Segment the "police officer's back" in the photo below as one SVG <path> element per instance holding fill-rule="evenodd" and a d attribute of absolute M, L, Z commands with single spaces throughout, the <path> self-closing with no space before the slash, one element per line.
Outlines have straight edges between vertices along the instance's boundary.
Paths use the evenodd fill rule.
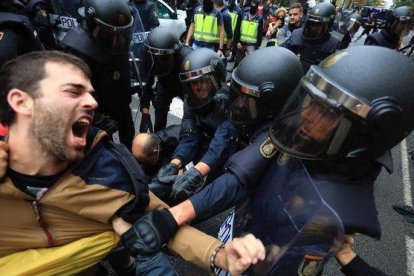
<path fill-rule="evenodd" d="M 27 16 L 27 11 L 24 5 L 17 0 L 6 0 L 0 2 L 0 65 L 7 60 L 32 51 L 38 51 L 44 49 L 36 31 Z"/>
<path fill-rule="evenodd" d="M 131 111 L 129 105 L 131 101 L 130 82 L 129 59 L 128 53 L 129 49 L 133 22 L 131 11 L 127 3 L 123 1 L 95 0 L 85 1 L 85 17 L 79 25 L 69 31 L 62 42 L 65 50 L 84 59 L 92 69 L 92 83 L 96 91 L 96 97 L 99 104 L 98 112 L 106 116 L 95 116 L 98 123 L 104 123 L 98 126 L 105 128 L 108 132 L 113 132 L 115 127 L 110 120 L 105 119 L 108 114 L 111 119 L 116 121 L 119 133 L 120 141 L 130 150 L 135 131 Z"/>
<path fill-rule="evenodd" d="M 294 30 L 290 38 L 286 42 L 281 45 L 288 48 L 296 54 L 300 55 L 300 59 L 305 73 L 309 69 L 311 65 L 319 64 L 322 60 L 337 50 L 340 44 L 339 40 L 329 33 L 335 18 L 335 8 L 331 3 L 323 2 L 316 5 L 309 11 L 304 24 L 302 28 Z"/>
<path fill-rule="evenodd" d="M 364 45 L 375 45 L 385 47 L 392 49 L 398 49 L 400 45 L 401 38 L 407 35 L 412 27 L 414 20 L 414 16 L 412 7 L 407 6 L 403 6 L 396 8 L 393 12 L 392 18 L 387 27 L 379 32 L 371 33 L 366 39 Z"/>

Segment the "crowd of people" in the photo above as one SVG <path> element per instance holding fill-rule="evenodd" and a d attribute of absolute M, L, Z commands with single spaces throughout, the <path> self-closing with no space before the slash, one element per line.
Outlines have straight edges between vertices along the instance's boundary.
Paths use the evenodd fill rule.
<path fill-rule="evenodd" d="M 362 234 L 380 240 L 381 230 L 374 198 L 375 181 L 383 168 L 391 174 L 393 166 L 390 150 L 412 132 L 414 125 L 414 63 L 396 50 L 414 25 L 413 8 L 405 6 L 395 8 L 387 26 L 379 32 L 368 35 L 364 46 L 348 46 L 363 21 L 359 14 L 351 13 L 342 26 L 334 26 L 337 10 L 331 3 L 321 2 L 310 8 L 294 2 L 288 8 L 271 1 L 247 0 L 239 6 L 235 1 L 209 0 L 182 3 L 189 11 L 187 35 L 183 43 L 165 27 L 160 27 L 154 3 L 148 1 L 86 0 L 78 26 L 69 30 L 62 41 L 54 40 L 48 12 L 50 5 L 46 0 L 4 0 L 0 4 L 0 121 L 2 125 L 0 147 L 0 260 L 0 274 L 74 274 L 84 272 L 99 275 L 178 275 L 166 255 L 176 255 L 218 275 L 320 275 L 329 258 L 335 257 L 345 275 L 385 275 L 368 264 L 352 250 L 355 234 Z M 136 136 L 131 110 L 131 37 L 137 30 L 149 32 L 144 49 L 151 58 L 147 81 L 140 94 L 140 133 Z M 206 220 L 233 207 L 216 239 L 188 225 Z M 174 96 L 184 100 L 182 124 L 167 126 L 168 110 Z M 229 61 L 235 63 L 230 78 L 227 69 Z M 154 128 L 149 111 L 152 106 L 155 110 Z M 119 143 L 114 142 L 114 132 L 119 134 Z M 270 42 L 262 48 L 262 37 Z M 341 39 L 331 33 L 335 30 L 341 34 Z M 352 71 L 352 78 L 343 73 Z"/>

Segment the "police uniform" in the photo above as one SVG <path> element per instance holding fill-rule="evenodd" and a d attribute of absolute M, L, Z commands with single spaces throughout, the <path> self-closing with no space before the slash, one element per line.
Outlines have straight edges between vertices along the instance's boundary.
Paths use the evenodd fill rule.
<path fill-rule="evenodd" d="M 69 31 L 62 42 L 62 46 L 66 47 L 66 51 L 82 58 L 90 67 L 92 71 L 92 84 L 96 92 L 96 98 L 99 105 L 98 112 L 108 115 L 118 123 L 118 128 L 120 140 L 129 150 L 131 147 L 135 132 L 131 111 L 129 105 L 131 101 L 131 93 L 129 63 L 128 54 L 111 55 L 103 50 L 91 39 L 89 35 L 81 26 L 77 26 Z"/>
<path fill-rule="evenodd" d="M 133 1 L 130 3 L 136 7 L 138 11 L 145 31 L 150 31 L 154 28 L 159 26 L 160 25 L 157 14 L 156 10 L 156 6 L 154 2 L 145 0 L 143 1 L 137 2 Z"/>
<path fill-rule="evenodd" d="M 0 12 L 0 65 L 6 61 L 13 58 L 26 53 L 33 51 L 37 51 L 44 50 L 43 46 L 34 28 L 27 17 L 22 15 L 6 12 Z"/>
<path fill-rule="evenodd" d="M 400 38 L 396 35 L 394 35 L 390 33 L 385 30 L 381 30 L 380 32 L 376 32 L 368 35 L 366 39 L 364 44 L 367 45 L 375 45 L 384 47 L 392 49 L 397 49 L 399 44 Z"/>
<path fill-rule="evenodd" d="M 184 114 L 182 119 L 179 143 L 172 156 L 172 160 L 176 158 L 180 160 L 182 164 L 189 164 L 192 160 L 194 164 L 200 161 L 206 163 L 213 171 L 217 171 L 224 163 L 231 154 L 236 150 L 235 143 L 237 135 L 237 131 L 234 126 L 226 117 L 226 112 L 228 97 L 228 87 L 224 86 L 217 91 L 212 103 L 212 109 L 206 112 L 196 112 L 188 107 L 186 101 L 184 104 Z"/>
<path fill-rule="evenodd" d="M 155 119 L 154 130 L 157 131 L 161 130 L 165 128 L 167 124 L 167 119 L 169 108 L 173 98 L 178 97 L 183 100 L 183 88 L 181 84 L 178 76 L 180 72 L 180 67 L 184 59 L 191 51 L 190 47 L 185 47 L 181 46 L 178 52 L 175 56 L 175 60 L 173 70 L 166 75 L 160 76 L 159 75 L 155 90 L 157 92 L 154 96 L 152 89 L 145 89 L 140 103 L 140 108 L 150 108 L 150 102 L 152 99 L 155 112 Z"/>
<path fill-rule="evenodd" d="M 205 15 L 203 9 L 202 5 L 196 8 L 194 14 L 193 18 L 192 23 L 194 23 L 194 44 L 198 47 L 203 47 L 212 49 L 216 51 L 218 48 L 220 40 L 219 26 L 223 25 L 223 21 L 222 16 L 220 12 L 214 9 L 207 15 Z"/>
<path fill-rule="evenodd" d="M 293 31 L 301 27 L 301 24 L 298 25 L 286 24 L 281 28 L 279 29 L 276 35 L 277 40 L 278 44 L 279 45 L 283 44 L 286 41 L 291 37 Z"/>
<path fill-rule="evenodd" d="M 58 49 L 55 39 L 53 35 L 52 27 L 50 23 L 50 17 L 47 9 L 47 5 L 46 1 L 42 0 L 30 0 L 25 3 L 26 7 L 29 12 L 31 21 L 34 27 L 37 31 L 41 40 L 45 47 L 45 48 L 49 50 Z"/>
<path fill-rule="evenodd" d="M 324 59 L 335 52 L 340 46 L 340 41 L 329 33 L 322 39 L 314 42 L 307 41 L 302 38 L 302 28 L 293 30 L 290 39 L 280 46 L 285 47 L 292 51 L 296 54 L 300 55 L 300 59 L 304 72 L 308 71 L 311 65 L 315 65 L 320 63 Z"/>

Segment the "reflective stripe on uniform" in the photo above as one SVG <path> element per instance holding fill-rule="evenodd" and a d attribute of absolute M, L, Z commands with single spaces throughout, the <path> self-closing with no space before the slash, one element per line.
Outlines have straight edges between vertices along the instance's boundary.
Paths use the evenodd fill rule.
<path fill-rule="evenodd" d="M 194 18 L 194 23 L 195 27 L 194 36 L 195 40 L 200 41 L 214 43 L 218 43 L 219 41 L 219 36 L 217 24 L 217 16 L 205 15 L 201 13 L 200 14 L 196 14 Z"/>

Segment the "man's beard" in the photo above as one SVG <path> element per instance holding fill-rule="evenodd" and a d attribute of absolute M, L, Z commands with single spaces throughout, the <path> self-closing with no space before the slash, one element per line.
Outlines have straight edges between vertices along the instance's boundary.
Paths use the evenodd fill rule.
<path fill-rule="evenodd" d="M 39 143 L 43 150 L 47 152 L 52 159 L 53 157 L 56 161 L 69 162 L 78 160 L 83 157 L 83 152 L 75 149 L 69 149 L 67 143 L 67 137 L 70 132 L 71 134 L 71 125 L 68 125 L 69 120 L 67 112 L 62 112 L 62 110 L 58 110 L 53 107 L 48 107 L 38 102 L 35 108 L 35 115 L 32 120 L 30 127 L 33 137 Z"/>

